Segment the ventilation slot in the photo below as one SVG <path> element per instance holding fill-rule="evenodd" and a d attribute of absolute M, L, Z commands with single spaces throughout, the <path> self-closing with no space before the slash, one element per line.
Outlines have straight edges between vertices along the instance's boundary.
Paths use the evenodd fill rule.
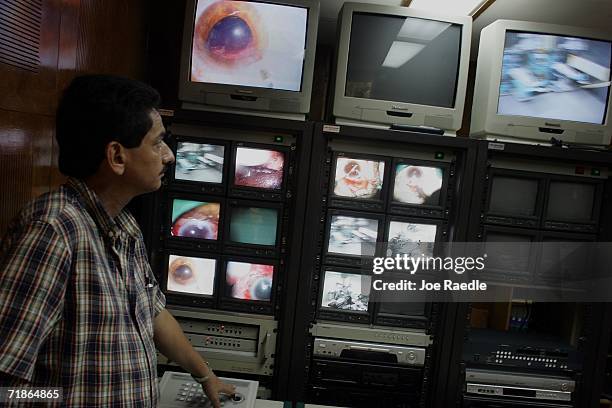
<path fill-rule="evenodd" d="M 42 0 L 0 0 L 0 63 L 10 65 L 30 72 L 37 73 L 40 66 L 40 38 L 42 14 Z"/>

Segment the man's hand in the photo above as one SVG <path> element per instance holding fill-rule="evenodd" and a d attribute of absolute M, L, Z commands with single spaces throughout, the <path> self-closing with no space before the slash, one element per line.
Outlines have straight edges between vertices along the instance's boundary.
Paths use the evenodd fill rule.
<path fill-rule="evenodd" d="M 213 408 L 220 408 L 220 403 L 219 394 L 222 393 L 232 397 L 235 394 L 236 390 L 235 386 L 233 385 L 222 382 L 214 373 L 211 373 L 209 378 L 202 386 L 204 392 L 212 403 Z"/>

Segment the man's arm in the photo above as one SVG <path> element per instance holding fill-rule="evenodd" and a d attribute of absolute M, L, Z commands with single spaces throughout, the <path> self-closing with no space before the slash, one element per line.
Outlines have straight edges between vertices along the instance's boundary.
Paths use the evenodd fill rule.
<path fill-rule="evenodd" d="M 220 408 L 219 393 L 224 393 L 230 395 L 235 394 L 235 386 L 226 384 L 219 380 L 209 368 L 207 364 L 185 336 L 178 323 L 168 311 L 164 309 L 155 317 L 154 324 L 154 340 L 157 347 L 160 352 L 169 359 L 177 363 L 184 369 L 196 377 L 202 377 L 209 376 L 209 379 L 202 385 L 205 393 L 213 404 L 213 408 Z"/>

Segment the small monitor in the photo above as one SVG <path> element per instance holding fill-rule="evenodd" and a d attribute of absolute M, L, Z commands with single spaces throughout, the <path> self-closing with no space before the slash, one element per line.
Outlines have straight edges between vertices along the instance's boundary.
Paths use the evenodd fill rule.
<path fill-rule="evenodd" d="M 453 132 L 459 129 L 461 125 L 467 79 L 472 22 L 471 18 L 462 16 L 448 16 L 405 7 L 352 3 L 345 3 L 341 11 L 338 43 L 333 113 L 339 123 L 344 121 L 379 124 L 426 125 Z"/>
<path fill-rule="evenodd" d="M 330 216 L 329 223 L 329 234 L 327 252 L 335 254 L 352 256 L 357 257 L 374 256 L 376 249 L 376 244 L 379 232 L 379 220 L 375 218 L 369 218 L 367 214 L 353 216 L 349 215 L 336 214 Z"/>
<path fill-rule="evenodd" d="M 170 236 L 179 239 L 217 241 L 219 237 L 219 224 L 221 209 L 220 202 L 192 200 L 177 198 L 172 199 L 170 232 Z"/>
<path fill-rule="evenodd" d="M 553 181 L 550 182 L 547 207 L 545 216 L 547 220 L 552 220 L 572 222 L 592 222 L 594 218 L 594 205 L 596 201 L 596 197 L 597 185 L 590 183 L 571 182 L 565 181 Z"/>
<path fill-rule="evenodd" d="M 175 166 L 174 179 L 177 181 L 184 181 L 213 184 L 219 184 L 223 183 L 225 152 L 226 147 L 221 145 L 178 140 L 175 157 Z"/>
<path fill-rule="evenodd" d="M 536 235 L 535 231 L 514 231 L 510 228 L 492 227 L 485 230 L 485 239 L 484 252 L 487 255 L 485 265 L 484 273 L 493 275 L 498 280 L 505 281 L 508 277 L 521 276 L 525 279 L 530 279 L 534 266 L 533 267 L 535 252 L 532 244 L 536 239 Z"/>
<path fill-rule="evenodd" d="M 397 255 L 407 255 L 410 257 L 433 257 L 438 228 L 438 224 L 428 224 L 423 222 L 407 221 L 396 219 L 389 222 L 387 232 L 387 256 L 394 257 Z"/>
<path fill-rule="evenodd" d="M 260 148 L 244 146 L 238 146 L 235 151 L 233 171 L 233 187 L 240 189 L 244 189 L 269 190 L 279 192 L 283 189 L 287 159 L 283 151 L 270 148 Z"/>
<path fill-rule="evenodd" d="M 230 206 L 230 217 L 228 239 L 231 243 L 264 246 L 277 246 L 278 227 L 280 215 L 280 208 L 250 206 L 245 204 L 243 205 Z"/>
<path fill-rule="evenodd" d="M 525 178 L 499 175 L 492 178 L 489 204 L 488 209 L 489 213 L 513 215 L 519 217 L 533 217 L 537 215 L 537 203 L 539 188 L 539 183 L 538 179 L 532 178 Z"/>
<path fill-rule="evenodd" d="M 166 281 L 166 287 L 167 291 L 175 293 L 181 293 L 199 296 L 213 296 L 215 293 L 215 280 L 217 268 L 217 259 L 171 254 L 168 258 Z"/>
<path fill-rule="evenodd" d="M 264 302 L 270 302 L 273 294 L 273 284 L 275 277 L 275 266 L 270 264 L 266 264 L 247 262 L 231 261 L 226 262 L 224 289 L 224 296 L 231 299 Z"/>
<path fill-rule="evenodd" d="M 322 282 L 322 286 L 320 291 L 319 318 L 324 319 L 347 321 L 358 323 L 368 323 L 370 319 L 369 313 L 370 305 L 371 276 L 366 275 L 362 275 L 357 271 L 341 268 L 327 268 L 323 270 Z"/>

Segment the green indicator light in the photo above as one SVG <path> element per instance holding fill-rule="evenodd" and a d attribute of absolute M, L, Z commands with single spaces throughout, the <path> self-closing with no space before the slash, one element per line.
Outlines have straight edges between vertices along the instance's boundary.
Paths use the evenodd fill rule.
<path fill-rule="evenodd" d="M 600 170 L 596 168 L 592 168 L 591 173 L 591 175 L 596 176 L 600 176 Z"/>
<path fill-rule="evenodd" d="M 278 143 L 282 143 L 283 141 L 283 137 L 281 136 L 275 136 L 274 139 L 274 141 Z"/>
<path fill-rule="evenodd" d="M 435 159 L 436 159 L 440 160 L 444 158 L 444 153 L 440 152 L 436 152 L 435 155 Z"/>

